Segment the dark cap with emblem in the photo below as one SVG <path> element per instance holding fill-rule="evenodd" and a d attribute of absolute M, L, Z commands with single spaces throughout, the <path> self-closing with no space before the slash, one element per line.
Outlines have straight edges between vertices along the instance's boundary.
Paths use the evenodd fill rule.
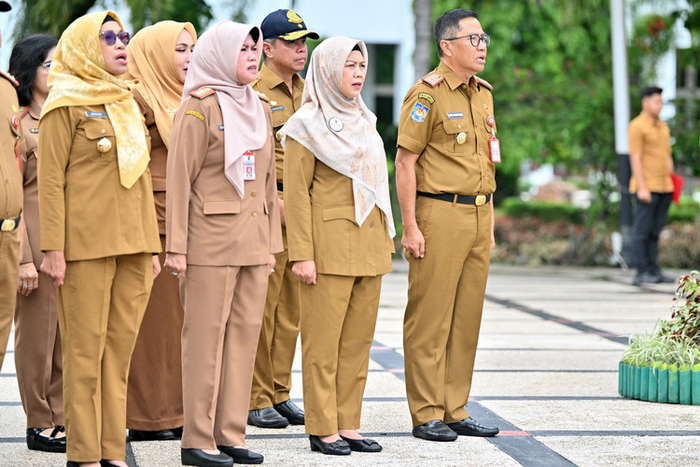
<path fill-rule="evenodd" d="M 9 2 L 8 2 L 4 0 L 0 0 L 0 12 L 6 12 L 11 10 L 12 8 Z"/>
<path fill-rule="evenodd" d="M 294 41 L 301 38 L 307 37 L 313 39 L 319 39 L 319 35 L 316 33 L 307 29 L 305 24 L 300 16 L 294 10 L 280 9 L 267 15 L 260 26 L 263 34 L 263 39 L 279 38 L 288 41 Z"/>

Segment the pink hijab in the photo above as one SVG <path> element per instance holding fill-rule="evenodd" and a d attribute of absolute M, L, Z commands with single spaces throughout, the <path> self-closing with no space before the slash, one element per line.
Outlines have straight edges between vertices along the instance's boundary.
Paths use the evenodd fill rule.
<path fill-rule="evenodd" d="M 262 37 L 260 29 L 256 26 L 242 24 L 229 21 L 221 21 L 206 31 L 198 41 L 194 51 L 183 89 L 183 100 L 189 97 L 189 93 L 202 87 L 209 87 L 215 90 L 220 104 L 224 122 L 224 145 L 225 157 L 224 170 L 227 177 L 242 198 L 244 197 L 243 162 L 241 157 L 244 152 L 259 150 L 265 145 L 267 134 L 267 127 L 264 109 L 257 94 L 250 86 L 239 84 L 236 74 L 236 70 L 241 47 L 249 34 L 257 38 L 257 47 L 261 49 Z"/>

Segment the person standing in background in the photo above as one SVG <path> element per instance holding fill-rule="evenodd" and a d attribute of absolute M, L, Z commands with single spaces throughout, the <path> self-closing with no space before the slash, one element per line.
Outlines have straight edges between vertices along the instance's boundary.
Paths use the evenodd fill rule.
<path fill-rule="evenodd" d="M 18 102 L 23 108 L 21 112 L 22 127 L 27 145 L 25 156 L 21 158 L 21 168 L 24 185 L 23 226 L 21 232 L 23 236 L 23 251 L 20 263 L 17 303 L 15 315 L 15 364 L 21 401 L 27 418 L 26 440 L 28 449 L 52 452 L 66 452 L 64 421 L 62 383 L 62 359 L 58 315 L 57 294 L 50 277 L 38 271 L 44 256 L 40 248 L 39 216 L 37 170 L 37 151 L 39 139 L 39 117 L 49 92 L 47 80 L 57 40 L 54 36 L 43 34 L 34 34 L 22 39 L 15 44 L 10 59 L 10 72 L 14 74 L 20 83 L 17 89 Z"/>
<path fill-rule="evenodd" d="M 283 240 L 286 249 L 276 255 L 276 268 L 269 278 L 263 323 L 256 357 L 248 419 L 250 425 L 265 428 L 285 428 L 288 424 L 304 425 L 304 413 L 290 398 L 292 368 L 299 331 L 299 282 L 292 272 L 286 248 L 286 234 L 283 195 L 283 175 L 284 153 L 278 132 L 294 112 L 299 109 L 305 81 L 297 74 L 304 69 L 308 53 L 306 38 L 319 39 L 318 34 L 309 30 L 295 11 L 280 9 L 267 15 L 261 25 L 263 37 L 263 62 L 258 79 L 250 85 L 268 98 L 276 140 L 275 147 L 276 172 Z"/>
<path fill-rule="evenodd" d="M 663 104 L 661 88 L 653 86 L 644 89 L 642 93 L 642 112 L 632 120 L 628 128 L 630 163 L 632 171 L 632 177 L 630 181 L 630 192 L 636 194 L 636 210 L 632 232 L 632 248 L 635 254 L 637 273 L 633 281 L 634 285 L 646 283 L 674 282 L 674 279 L 662 275 L 657 263 L 659 238 L 666 221 L 674 187 L 671 176 L 674 170 L 671 145 L 671 138 L 669 128 L 659 117 Z"/>
<path fill-rule="evenodd" d="M 475 12 L 463 8 L 445 12 L 435 23 L 435 39 L 441 64 L 415 84 L 404 97 L 399 124 L 396 163 L 396 181 L 404 228 L 402 243 L 409 264 L 408 301 L 404 317 L 404 353 L 407 396 L 413 423 L 412 436 L 433 441 L 455 441 L 459 435 L 478 436 L 495 436 L 499 429 L 480 425 L 465 411 L 470 390 L 490 260 L 490 251 L 495 246 L 493 195 L 495 188 L 495 163 L 500 161 L 491 85 L 475 75 L 484 70 L 490 38 L 483 30 Z"/>
<path fill-rule="evenodd" d="M 179 439 L 182 433 L 183 417 L 182 394 L 181 337 L 184 312 L 180 302 L 178 278 L 169 274 L 160 274 L 155 280 L 132 358 L 127 395 L 127 425 L 130 441 L 168 440 Z M 159 261 L 164 262 L 165 236 L 166 172 L 167 156 L 174 116 L 180 104 L 183 87 L 197 38 L 193 24 L 170 21 L 162 21 L 141 30 L 131 39 L 127 48 L 129 57 L 127 78 L 139 81 L 132 93 L 144 116 L 151 140 L 151 147 L 149 167 L 153 186 L 156 211 L 162 249 Z"/>
<path fill-rule="evenodd" d="M 68 465 L 112 465 L 125 467 L 126 397 L 129 364 L 154 278 L 160 270 L 158 254 L 160 247 L 150 174 L 148 170 L 149 138 L 143 117 L 127 83 L 120 78 L 127 70 L 128 33 L 115 13 L 108 11 L 88 14 L 77 19 L 63 32 L 54 54 L 48 82 L 51 89 L 41 114 L 38 173 L 41 249 L 46 252 L 40 270 L 52 277 L 54 286 L 58 287 L 59 319 L 63 353 L 64 389 Z"/>

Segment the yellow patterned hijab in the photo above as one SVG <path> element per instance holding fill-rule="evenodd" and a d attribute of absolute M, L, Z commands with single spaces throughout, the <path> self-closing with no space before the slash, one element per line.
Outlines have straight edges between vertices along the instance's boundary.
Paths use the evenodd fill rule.
<path fill-rule="evenodd" d="M 48 82 L 50 92 L 42 111 L 42 117 L 56 108 L 70 106 L 104 105 L 110 121 L 115 131 L 120 180 L 124 187 L 131 188 L 145 171 L 150 160 L 144 126 L 144 119 L 126 81 L 108 72 L 101 52 L 99 34 L 102 23 L 108 15 L 115 19 L 123 29 L 123 23 L 113 11 L 86 14 L 75 20 L 62 34 L 53 57 Z"/>
<path fill-rule="evenodd" d="M 128 79 L 137 79 L 136 88 L 146 101 L 154 113 L 157 128 L 166 146 L 169 147 L 170 136 L 173 124 L 174 116 L 180 105 L 182 97 L 183 83 L 179 80 L 174 61 L 175 49 L 178 37 L 184 29 L 189 32 L 196 44 L 197 34 L 192 24 L 167 20 L 142 29 L 132 38 L 128 46 Z"/>

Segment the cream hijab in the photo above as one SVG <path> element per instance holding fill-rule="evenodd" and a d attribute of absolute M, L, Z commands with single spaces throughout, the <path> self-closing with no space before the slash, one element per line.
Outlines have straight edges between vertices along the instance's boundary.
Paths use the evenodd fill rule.
<path fill-rule="evenodd" d="M 216 90 L 224 121 L 224 147 L 225 155 L 224 170 L 227 177 L 242 198 L 244 197 L 243 162 L 241 157 L 244 152 L 261 149 L 265 145 L 267 134 L 267 121 L 264 109 L 257 94 L 250 86 L 237 83 L 236 69 L 241 48 L 247 36 L 251 33 L 260 51 L 262 42 L 260 29 L 256 26 L 242 24 L 229 21 L 220 21 L 201 36 L 193 55 L 184 86 L 183 100 L 189 97 L 189 93 L 202 87 L 209 87 Z"/>
<path fill-rule="evenodd" d="M 166 147 L 168 147 L 175 114 L 180 106 L 182 95 L 183 86 L 178 77 L 174 62 L 175 47 L 179 36 L 183 30 L 187 31 L 196 43 L 198 37 L 192 23 L 182 23 L 168 20 L 160 22 L 142 29 L 132 38 L 127 48 L 128 52 L 128 74 L 127 78 L 136 80 L 135 87 L 144 98 L 149 106 L 153 110 L 157 127 Z"/>
<path fill-rule="evenodd" d="M 120 181 L 124 187 L 131 188 L 145 171 L 150 160 L 142 115 L 131 92 L 130 85 L 119 77 L 113 75 L 107 71 L 100 47 L 100 29 L 106 16 L 114 18 L 123 29 L 123 24 L 117 15 L 112 10 L 85 15 L 75 20 L 63 33 L 57 45 L 47 83 L 51 89 L 42 111 L 42 117 L 57 108 L 67 106 L 83 106 L 103 104 L 110 121 L 115 131 Z"/>
<path fill-rule="evenodd" d="M 339 36 L 326 39 L 313 52 L 306 78 L 301 107 L 280 130 L 285 137 L 291 137 L 309 150 L 322 162 L 343 175 L 352 179 L 356 221 L 360 227 L 376 204 L 384 214 L 391 238 L 395 235 L 389 191 L 386 157 L 382 140 L 376 129 L 376 117 L 366 106 L 361 96 L 350 100 L 342 94 L 342 77 L 345 63 L 354 46 L 359 46 L 366 63 L 368 58 L 366 45 L 361 41 Z"/>

